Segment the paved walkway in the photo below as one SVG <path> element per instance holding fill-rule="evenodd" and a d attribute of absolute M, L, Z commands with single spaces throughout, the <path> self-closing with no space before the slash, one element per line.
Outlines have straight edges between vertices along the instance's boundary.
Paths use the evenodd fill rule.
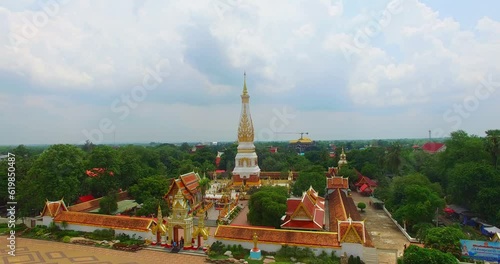
<path fill-rule="evenodd" d="M 398 256 L 402 255 L 404 251 L 404 244 L 411 244 L 382 209 L 376 209 L 370 205 L 370 198 L 363 196 L 356 192 L 351 192 L 354 201 L 356 205 L 360 202 L 364 202 L 367 206 L 365 212 L 361 212 L 362 219 L 366 218 L 366 226 L 369 233 L 370 234 L 376 248 L 387 249 L 393 249 L 398 250 Z M 386 264 L 391 262 L 382 262 Z"/>
<path fill-rule="evenodd" d="M 248 204 L 248 200 L 241 200 L 240 199 L 239 204 L 243 206 L 243 208 L 236 217 L 237 218 L 234 218 L 230 225 L 250 225 L 247 221 L 247 214 L 249 211 Z"/>
<path fill-rule="evenodd" d="M 16 257 L 8 256 L 6 247 L 0 248 L 0 263 L 9 264 L 69 264 L 73 263 L 88 264 L 140 264 L 144 263 L 151 264 L 162 264 L 166 263 L 179 264 L 191 263 L 195 264 L 200 263 L 205 263 L 204 257 L 153 251 L 147 250 L 141 250 L 135 253 L 102 248 L 49 241 L 21 238 L 16 238 Z M 0 241 L 6 241 L 6 236 L 0 236 Z"/>

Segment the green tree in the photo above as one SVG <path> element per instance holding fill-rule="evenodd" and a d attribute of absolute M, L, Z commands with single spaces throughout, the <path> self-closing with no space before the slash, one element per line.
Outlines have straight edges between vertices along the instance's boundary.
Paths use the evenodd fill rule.
<path fill-rule="evenodd" d="M 498 186 L 500 182 L 497 171 L 490 165 L 483 162 L 474 162 L 470 162 L 458 163 L 449 171 L 448 176 L 449 185 L 448 192 L 453 202 L 472 208 L 477 201 L 479 192 L 484 188 L 492 186 Z"/>
<path fill-rule="evenodd" d="M 388 148 L 386 156 L 386 160 L 387 166 L 390 172 L 396 175 L 399 175 L 402 162 L 401 154 L 402 150 L 402 146 L 399 142 L 395 142 L 397 143 L 394 143 Z"/>
<path fill-rule="evenodd" d="M 439 184 L 432 183 L 424 176 L 420 174 L 413 174 L 401 177 L 397 177 L 392 181 L 387 194 L 386 205 L 389 210 L 393 212 L 395 219 L 401 222 L 405 221 L 411 227 L 412 225 L 424 222 L 432 222 L 435 215 L 436 209 L 444 207 L 444 200 L 440 197 L 441 191 Z"/>
<path fill-rule="evenodd" d="M 444 253 L 438 250 L 425 248 L 421 248 L 415 245 L 411 245 L 404 251 L 403 262 L 405 264 L 424 264 L 422 263 L 429 264 L 457 264 L 458 262 L 456 258 L 452 254 L 448 253 Z"/>
<path fill-rule="evenodd" d="M 349 183 L 351 184 L 355 184 L 359 179 L 359 176 L 355 169 L 348 165 L 345 165 L 341 167 L 339 171 L 339 175 L 338 176 L 346 177 L 349 179 Z"/>
<path fill-rule="evenodd" d="M 457 258 L 461 258 L 461 252 L 460 245 L 461 247 L 460 239 L 467 239 L 467 236 L 463 233 L 461 229 L 454 227 L 435 227 L 428 230 L 424 240 L 425 247 L 436 249 L 446 253 L 450 253 Z"/>
<path fill-rule="evenodd" d="M 363 212 L 366 207 L 366 204 L 362 202 L 359 202 L 357 206 L 362 212 Z"/>
<path fill-rule="evenodd" d="M 169 215 L 170 211 L 168 206 L 165 200 L 161 198 L 156 198 L 150 197 L 141 204 L 140 209 L 137 210 L 136 215 L 139 216 L 156 216 L 158 209 L 158 205 L 160 205 L 162 212 L 162 214 L 164 217 Z"/>
<path fill-rule="evenodd" d="M 202 208 L 205 208 L 205 197 L 207 189 L 210 187 L 210 179 L 206 177 L 203 177 L 199 182 L 199 186 L 202 196 Z"/>
<path fill-rule="evenodd" d="M 287 208 L 286 203 L 288 196 L 288 192 L 287 188 L 279 186 L 275 187 L 271 186 L 264 186 L 252 195 L 248 203 L 249 209 L 247 216 L 248 221 L 253 225 L 262 226 L 272 226 L 278 228 L 281 224 L 281 218 L 285 213 Z"/>
<path fill-rule="evenodd" d="M 301 196 L 304 191 L 308 190 L 311 186 L 317 191 L 320 196 L 324 196 L 325 192 L 326 186 L 325 172 L 321 172 L 315 171 L 317 172 L 300 172 L 297 181 L 293 184 L 292 191 L 293 196 Z"/>
<path fill-rule="evenodd" d="M 152 176 L 144 178 L 138 180 L 138 183 L 130 187 L 129 190 L 130 195 L 134 198 L 137 203 L 143 203 L 148 200 L 155 199 L 159 200 L 163 198 L 168 189 L 170 185 L 170 180 L 163 176 Z"/>
<path fill-rule="evenodd" d="M 115 148 L 109 146 L 103 145 L 99 145 L 94 147 L 89 155 L 87 160 L 88 164 L 87 163 L 87 168 L 103 168 L 116 174 L 119 174 L 120 170 L 120 160 L 118 152 Z"/>
<path fill-rule="evenodd" d="M 99 213 L 104 214 L 111 214 L 117 211 L 118 207 L 118 195 L 117 191 L 113 190 L 110 191 L 110 192 L 99 201 Z"/>
<path fill-rule="evenodd" d="M 19 181 L 17 187 L 18 193 L 17 198 L 19 203 L 23 205 L 20 209 L 20 216 L 25 216 L 40 212 L 46 199 L 54 201 L 63 198 L 69 204 L 74 201 L 80 195 L 81 185 L 81 180 L 84 174 L 84 152 L 76 146 L 70 145 L 53 145 L 43 152 L 34 162 L 26 177 Z"/>
<path fill-rule="evenodd" d="M 378 166 L 374 164 L 370 163 L 365 163 L 362 168 L 361 170 L 361 174 L 365 176 L 367 176 L 371 178 L 378 178 L 380 174 L 380 170 Z"/>
<path fill-rule="evenodd" d="M 498 162 L 500 155 L 500 130 L 496 129 L 497 130 L 488 130 L 485 132 L 487 136 L 486 137 L 487 141 L 486 142 L 487 146 L 487 150 L 490 152 L 492 159 L 492 165 L 496 168 L 498 168 Z"/>

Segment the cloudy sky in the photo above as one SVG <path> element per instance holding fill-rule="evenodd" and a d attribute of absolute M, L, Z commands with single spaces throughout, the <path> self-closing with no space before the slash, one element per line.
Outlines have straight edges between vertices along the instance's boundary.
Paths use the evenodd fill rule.
<path fill-rule="evenodd" d="M 471 1 L 361 0 L 296 0 L 218 0 L 172 1 L 132 0 L 100 1 L 53 0 L 35 1 L 2 1 L 0 7 L 0 144 L 79 143 L 89 139 L 95 143 L 132 142 L 230 141 L 236 139 L 244 72 L 246 71 L 253 118 L 257 140 L 288 140 L 297 136 L 273 132 L 308 132 L 312 139 L 423 138 L 431 130 L 434 137 L 445 136 L 458 129 L 482 136 L 485 130 L 500 128 L 500 12 L 500 1 Z"/>

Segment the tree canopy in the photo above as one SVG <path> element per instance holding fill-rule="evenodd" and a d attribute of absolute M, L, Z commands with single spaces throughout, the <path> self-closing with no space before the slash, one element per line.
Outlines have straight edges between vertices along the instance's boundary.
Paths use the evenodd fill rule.
<path fill-rule="evenodd" d="M 406 221 L 407 225 L 412 225 L 425 222 L 431 222 L 435 216 L 437 209 L 442 209 L 445 204 L 444 199 L 440 198 L 441 190 L 439 184 L 433 184 L 424 176 L 420 174 L 414 174 L 395 178 L 394 179 L 389 187 L 389 191 L 387 194 L 386 205 L 393 212 L 393 216 L 400 222 Z"/>
<path fill-rule="evenodd" d="M 424 263 L 429 264 L 457 264 L 458 262 L 456 258 L 452 254 L 448 253 L 444 253 L 440 251 L 435 249 L 425 248 L 421 248 L 414 245 L 410 245 L 405 251 L 403 257 L 403 264 L 420 264 Z"/>
<path fill-rule="evenodd" d="M 281 224 L 281 218 L 285 213 L 287 208 L 286 203 L 288 196 L 288 191 L 285 187 L 277 186 L 264 186 L 257 190 L 251 197 L 248 204 L 249 210 L 247 217 L 248 221 L 253 225 L 262 226 L 271 226 L 279 228 Z"/>
<path fill-rule="evenodd" d="M 457 258 L 461 258 L 460 239 L 468 239 L 468 238 L 461 229 L 454 227 L 434 227 L 427 230 L 426 235 L 424 241 L 426 247 L 435 249 L 439 250 L 443 252 L 450 253 Z"/>

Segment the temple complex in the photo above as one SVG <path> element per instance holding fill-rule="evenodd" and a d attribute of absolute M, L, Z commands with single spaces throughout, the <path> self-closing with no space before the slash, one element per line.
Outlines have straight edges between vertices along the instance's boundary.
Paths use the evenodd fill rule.
<path fill-rule="evenodd" d="M 287 210 L 282 218 L 280 228 L 242 225 L 231 225 L 231 222 L 245 206 L 246 202 L 239 201 L 250 198 L 245 194 L 248 187 L 275 186 L 286 186 L 290 194 L 290 187 L 299 176 L 297 172 L 261 172 L 254 144 L 254 130 L 249 107 L 249 97 L 245 76 L 241 98 L 242 106 L 238 130 L 238 144 L 232 179 L 217 179 L 217 171 L 213 171 L 214 181 L 208 184 L 195 172 L 186 173 L 173 180 L 163 197 L 170 209 L 170 215 L 164 219 L 159 204 L 156 217 L 130 217 L 94 214 L 83 212 L 83 206 L 77 205 L 78 212 L 65 205 L 63 201 L 47 202 L 41 215 L 43 224 L 48 225 L 53 222 L 61 226 L 64 221 L 68 225 L 68 229 L 92 232 L 97 229 L 112 228 L 118 233 L 139 236 L 148 240 L 153 245 L 171 248 L 173 253 L 183 249 L 202 249 L 216 241 L 231 245 L 241 244 L 244 248 L 252 250 L 254 259 L 260 259 L 259 251 L 276 252 L 284 245 L 312 248 L 315 253 L 322 251 L 340 256 L 346 254 L 363 257 L 364 252 L 374 249 L 373 244 L 362 218 L 350 194 L 348 178 L 342 176 L 342 167 L 348 164 L 343 147 L 337 167 L 330 167 L 324 177 L 326 184 L 326 194 L 322 198 L 312 186 L 299 197 L 287 198 Z M 376 184 L 368 178 L 362 176 L 356 184 L 360 192 L 371 193 Z M 218 152 L 214 164 L 219 165 L 223 152 Z M 206 224 L 217 228 L 212 237 Z"/>
<path fill-rule="evenodd" d="M 238 130 L 238 142 L 237 153 L 235 159 L 235 166 L 233 172 L 233 186 L 240 188 L 242 187 L 261 186 L 260 173 L 260 169 L 258 165 L 258 158 L 255 151 L 254 140 L 254 130 L 249 107 L 249 96 L 246 83 L 246 74 L 245 74 L 243 90 L 241 97 L 242 103 L 242 107 Z"/>

